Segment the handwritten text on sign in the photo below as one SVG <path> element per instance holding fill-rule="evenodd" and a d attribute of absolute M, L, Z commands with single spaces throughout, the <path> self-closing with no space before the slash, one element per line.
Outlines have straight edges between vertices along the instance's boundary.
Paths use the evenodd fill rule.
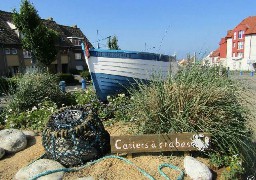
<path fill-rule="evenodd" d="M 155 134 L 149 135 L 127 136 L 111 136 L 110 140 L 111 146 L 111 152 L 114 153 L 118 153 L 125 152 L 129 153 L 144 152 L 153 152 L 176 151 L 197 151 L 195 150 L 203 151 L 209 148 L 210 138 L 210 134 L 206 133 L 194 134 L 196 133 L 177 133 L 173 134 Z"/>

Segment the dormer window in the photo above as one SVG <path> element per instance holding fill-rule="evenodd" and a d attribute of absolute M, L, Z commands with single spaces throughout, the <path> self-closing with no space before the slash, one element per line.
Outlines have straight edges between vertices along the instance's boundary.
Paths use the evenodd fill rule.
<path fill-rule="evenodd" d="M 239 30 L 238 37 L 240 39 L 242 39 L 244 34 L 244 31 L 242 29 L 240 32 Z"/>
<path fill-rule="evenodd" d="M 68 38 L 72 43 L 72 44 L 76 46 L 80 46 L 83 39 L 84 38 L 74 37 L 68 37 Z"/>
<path fill-rule="evenodd" d="M 73 44 L 79 46 L 81 45 L 81 40 L 77 39 L 73 39 Z"/>

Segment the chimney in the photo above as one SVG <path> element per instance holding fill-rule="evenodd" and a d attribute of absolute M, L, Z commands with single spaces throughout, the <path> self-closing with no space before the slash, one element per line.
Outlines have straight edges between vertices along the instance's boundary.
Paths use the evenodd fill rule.
<path fill-rule="evenodd" d="M 76 28 L 77 28 L 77 25 L 74 25 L 71 27 Z"/>
<path fill-rule="evenodd" d="M 53 21 L 53 18 L 51 17 L 50 16 L 47 20 Z"/>

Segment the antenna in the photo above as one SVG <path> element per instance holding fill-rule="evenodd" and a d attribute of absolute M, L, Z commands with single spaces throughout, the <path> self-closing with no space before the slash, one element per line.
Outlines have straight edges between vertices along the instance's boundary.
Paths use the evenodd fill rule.
<path fill-rule="evenodd" d="M 99 39 L 98 34 L 99 36 L 99 31 L 97 29 L 97 35 L 98 43 L 97 48 L 99 49 L 100 48 L 99 45 Z"/>

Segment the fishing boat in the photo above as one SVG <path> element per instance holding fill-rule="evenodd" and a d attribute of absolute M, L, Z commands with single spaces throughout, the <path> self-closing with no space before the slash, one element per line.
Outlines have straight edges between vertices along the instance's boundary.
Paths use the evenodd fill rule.
<path fill-rule="evenodd" d="M 108 96 L 114 95 L 127 92 L 128 88 L 135 85 L 139 82 L 147 82 L 152 80 L 152 76 L 157 76 L 162 78 L 160 79 L 165 79 L 168 75 L 175 74 L 178 68 L 175 56 L 170 56 L 152 53 L 132 51 L 118 50 L 89 49 L 82 43 L 82 48 L 84 52 L 85 57 L 93 83 L 97 95 L 101 101 L 106 101 Z"/>

